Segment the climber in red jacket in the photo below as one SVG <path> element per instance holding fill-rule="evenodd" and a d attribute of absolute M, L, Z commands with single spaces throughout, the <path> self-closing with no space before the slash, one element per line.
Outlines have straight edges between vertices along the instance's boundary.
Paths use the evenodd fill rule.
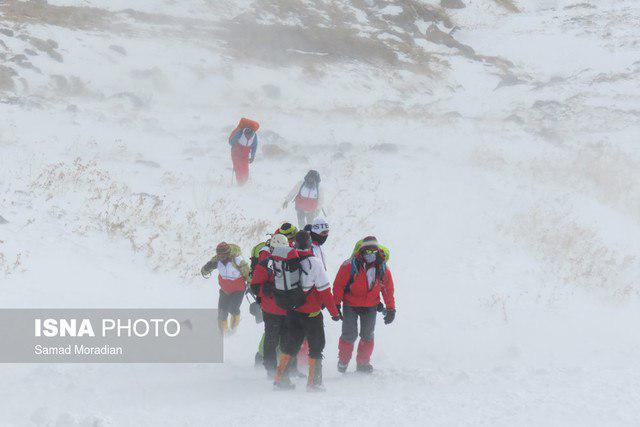
<path fill-rule="evenodd" d="M 263 362 L 269 377 L 274 378 L 277 362 L 277 348 L 284 346 L 284 338 L 286 330 L 285 321 L 287 312 L 276 304 L 273 292 L 274 282 L 274 271 L 268 267 L 268 261 L 266 259 L 257 263 L 254 269 L 251 285 L 251 289 L 261 307 L 264 321 Z"/>
<path fill-rule="evenodd" d="M 375 237 L 369 236 L 364 239 L 357 253 L 342 264 L 336 276 L 333 286 L 333 292 L 336 304 L 339 308 L 341 303 L 344 303 L 343 312 L 342 334 L 339 340 L 338 371 L 344 373 L 350 360 L 358 333 L 358 318 L 360 322 L 360 340 L 358 346 L 356 359 L 358 372 L 372 373 L 373 368 L 370 361 L 374 346 L 374 334 L 377 311 L 385 311 L 380 299 L 381 294 L 386 306 L 386 313 L 384 319 L 385 325 L 393 322 L 396 313 L 394 295 L 394 285 L 391 273 L 386 263 L 385 254 L 380 248 Z"/>
<path fill-rule="evenodd" d="M 283 349 L 276 372 L 274 386 L 278 389 L 287 389 L 295 387 L 288 375 L 287 368 L 293 357 L 298 353 L 305 337 L 309 344 L 309 371 L 306 390 L 312 391 L 323 390 L 322 379 L 322 354 L 325 344 L 325 337 L 322 310 L 325 306 L 334 321 L 339 321 L 342 317 L 334 302 L 330 284 L 321 261 L 313 255 L 310 234 L 306 231 L 299 231 L 296 235 L 294 248 L 290 248 L 284 236 L 276 235 L 271 238 L 272 256 L 279 254 L 283 267 L 287 262 L 289 266 L 298 265 L 297 269 L 273 267 L 276 272 L 275 285 L 276 299 L 277 304 L 282 307 L 283 302 L 295 299 L 296 303 L 286 313 L 286 336 Z M 274 245 L 274 238 L 280 240 Z M 278 302 L 278 294 L 282 300 Z"/>
<path fill-rule="evenodd" d="M 260 124 L 250 119 L 242 118 L 237 126 L 231 134 L 229 138 L 229 144 L 231 147 L 231 155 L 234 171 L 238 185 L 242 186 L 246 183 L 249 177 L 249 164 L 253 162 L 256 153 L 258 142 L 257 131 Z"/>

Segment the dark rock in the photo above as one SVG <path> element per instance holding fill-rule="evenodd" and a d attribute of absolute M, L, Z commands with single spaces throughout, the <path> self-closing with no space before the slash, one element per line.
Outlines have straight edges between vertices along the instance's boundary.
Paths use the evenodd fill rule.
<path fill-rule="evenodd" d="M 279 87 L 271 84 L 266 84 L 262 86 L 262 89 L 267 97 L 272 99 L 276 99 L 281 97 L 281 91 Z"/>
<path fill-rule="evenodd" d="M 376 144 L 371 147 L 372 150 L 375 151 L 386 153 L 397 153 L 399 149 L 397 145 L 393 143 L 379 143 L 381 144 Z"/>
<path fill-rule="evenodd" d="M 270 158 L 274 159 L 281 158 L 289 156 L 288 155 L 287 151 L 280 146 L 276 144 L 266 144 L 262 146 L 262 153 L 265 158 Z"/>
<path fill-rule="evenodd" d="M 18 74 L 12 68 L 0 65 L 0 91 L 9 90 L 15 90 L 15 83 L 12 78 Z"/>
<path fill-rule="evenodd" d="M 136 162 L 135 163 L 143 165 L 154 168 L 160 168 L 160 164 L 157 163 L 157 162 L 146 160 L 136 160 Z"/>
<path fill-rule="evenodd" d="M 461 9 L 466 7 L 464 3 L 460 0 L 441 0 L 440 5 L 441 7 L 451 9 Z"/>
<path fill-rule="evenodd" d="M 127 54 L 127 52 L 124 47 L 117 45 L 110 45 L 109 48 L 110 49 L 124 56 L 128 55 Z"/>

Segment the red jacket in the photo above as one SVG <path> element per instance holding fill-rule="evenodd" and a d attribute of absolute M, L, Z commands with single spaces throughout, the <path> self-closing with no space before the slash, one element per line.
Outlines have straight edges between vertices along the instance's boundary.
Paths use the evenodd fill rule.
<path fill-rule="evenodd" d="M 369 287 L 365 266 L 361 265 L 356 273 L 350 286 L 349 291 L 345 293 L 345 288 L 350 278 L 351 266 L 351 258 L 342 264 L 336 276 L 333 286 L 333 292 L 336 304 L 343 302 L 346 306 L 359 307 L 372 307 L 377 306 L 380 302 L 380 295 L 381 293 L 387 309 L 395 309 L 394 290 L 394 285 L 391 273 L 387 265 L 384 273 L 381 278 L 376 277 L 371 290 Z"/>
<path fill-rule="evenodd" d="M 224 293 L 229 294 L 242 291 L 245 291 L 246 287 L 245 286 L 245 278 L 241 277 L 234 279 L 229 279 L 222 277 L 220 274 L 218 277 L 219 286 Z"/>
<path fill-rule="evenodd" d="M 318 291 L 315 287 L 306 293 L 306 300 L 304 304 L 296 309 L 295 311 L 309 314 L 322 310 L 322 306 L 324 305 L 332 316 L 338 316 L 339 314 L 330 288 L 328 287 L 322 291 Z"/>
<path fill-rule="evenodd" d="M 272 292 L 267 296 L 264 292 L 264 286 L 273 283 L 274 276 L 263 264 L 257 264 L 254 269 L 251 285 L 252 287 L 259 286 L 258 296 L 261 300 L 261 307 L 264 312 L 276 315 L 286 315 L 286 311 L 279 307 L 276 303 Z"/>

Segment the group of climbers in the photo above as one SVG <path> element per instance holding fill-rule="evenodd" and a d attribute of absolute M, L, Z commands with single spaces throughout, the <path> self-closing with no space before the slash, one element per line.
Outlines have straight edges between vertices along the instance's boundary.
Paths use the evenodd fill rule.
<path fill-rule="evenodd" d="M 324 323 L 322 309 L 326 307 L 333 321 L 342 321 L 342 331 L 338 344 L 338 372 L 346 372 L 358 334 L 360 338 L 356 355 L 356 368 L 358 372 L 370 373 L 373 369 L 370 361 L 374 346 L 374 335 L 377 313 L 383 312 L 385 325 L 393 322 L 395 315 L 394 284 L 388 264 L 389 251 L 372 236 L 366 237 L 357 243 L 351 256 L 342 263 L 332 285 L 327 276 L 325 255 L 322 246 L 331 231 L 328 224 L 323 218 L 317 218 L 303 230 L 298 231 L 291 223 L 283 223 L 268 240 L 257 245 L 252 252 L 252 268 L 240 257 L 237 245 L 221 243 L 216 247 L 216 256 L 201 269 L 202 274 L 208 277 L 213 269 L 219 269 L 220 298 L 219 302 L 221 331 L 227 332 L 226 319 L 231 314 L 231 332 L 236 328 L 239 320 L 239 309 L 245 289 L 256 298 L 250 310 L 252 314 L 260 316 L 264 323 L 264 334 L 261 340 L 260 358 L 269 377 L 274 379 L 274 386 L 280 390 L 295 387 L 290 376 L 298 375 L 296 357 L 308 355 L 307 389 L 312 390 L 322 389 L 322 355 L 325 345 Z"/>
<path fill-rule="evenodd" d="M 342 321 L 342 332 L 338 342 L 338 371 L 344 373 L 347 369 L 359 334 L 360 337 L 356 354 L 356 371 L 367 373 L 372 372 L 371 358 L 374 346 L 374 335 L 377 313 L 383 313 L 385 325 L 394 322 L 395 316 L 394 282 L 388 264 L 390 253 L 374 236 L 368 236 L 357 242 L 349 257 L 340 266 L 332 284 L 328 277 L 328 260 L 323 247 L 330 233 L 329 224 L 317 215 L 324 211 L 319 172 L 310 169 L 302 181 L 296 184 L 283 202 L 283 210 L 294 200 L 300 230 L 289 222 L 284 223 L 266 240 L 255 245 L 251 251 L 250 264 L 243 260 L 239 246 L 223 242 L 217 245 L 215 256 L 201 268 L 201 274 L 208 278 L 214 269 L 218 269 L 219 297 L 219 328 L 224 334 L 236 331 L 240 318 L 240 307 L 245 293 L 252 294 L 255 300 L 250 306 L 250 313 L 265 324 L 255 362 L 263 364 L 276 389 L 294 388 L 291 375 L 305 376 L 297 371 L 297 360 L 308 357 L 307 390 L 322 390 L 322 355 L 325 345 L 323 309 L 328 311 L 333 321 Z M 248 180 L 248 166 L 255 157 L 259 124 L 243 117 L 229 138 L 234 171 L 238 185 L 243 185 Z"/>

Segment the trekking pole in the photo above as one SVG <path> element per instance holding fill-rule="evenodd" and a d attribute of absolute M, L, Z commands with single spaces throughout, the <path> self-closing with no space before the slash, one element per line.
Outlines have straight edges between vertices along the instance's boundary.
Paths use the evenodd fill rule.
<path fill-rule="evenodd" d="M 255 302 L 255 298 L 251 292 L 247 289 L 245 292 L 245 298 L 250 305 L 253 302 L 249 299 L 248 295 L 251 294 L 253 301 L 254 302 Z"/>
<path fill-rule="evenodd" d="M 256 323 L 260 323 L 264 320 L 261 308 L 257 303 L 255 296 L 251 293 L 253 300 L 254 298 L 253 304 L 249 299 L 248 294 L 252 292 L 245 292 L 245 297 L 247 301 L 249 304 L 249 311 L 252 316 L 254 316 Z M 258 308 L 253 308 L 256 307 Z"/>

